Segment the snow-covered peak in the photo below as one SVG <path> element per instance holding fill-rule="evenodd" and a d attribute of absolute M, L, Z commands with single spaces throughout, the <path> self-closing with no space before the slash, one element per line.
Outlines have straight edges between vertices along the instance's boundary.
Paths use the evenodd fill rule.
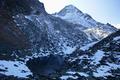
<path fill-rule="evenodd" d="M 62 10 L 66 10 L 70 12 L 75 11 L 80 11 L 78 8 L 73 5 L 69 5 L 67 6 Z M 81 13 L 82 13 L 82 12 L 81 11 Z"/>
<path fill-rule="evenodd" d="M 72 5 L 69 5 L 64 8 L 58 13 L 54 14 L 54 16 L 58 17 L 65 20 L 74 24 L 80 24 L 86 27 L 96 26 L 94 25 L 96 25 L 96 21 L 88 14 L 84 13 L 81 11 L 76 7 Z"/>
<path fill-rule="evenodd" d="M 66 16 L 70 14 L 73 15 L 74 14 L 78 14 L 76 15 L 80 14 L 83 15 L 82 11 L 81 11 L 76 7 L 73 5 L 67 5 L 69 6 L 65 6 L 61 11 L 54 15 L 58 16 L 56 15 L 61 16 Z"/>
<path fill-rule="evenodd" d="M 83 25 L 81 26 L 84 28 L 81 28 L 86 30 L 84 30 L 87 35 L 92 36 L 98 40 L 101 39 L 105 38 L 105 37 L 111 33 L 116 31 L 117 29 L 115 27 L 108 23 L 106 24 L 101 23 L 93 19 L 89 14 L 85 13 L 84 13 L 81 11 L 76 7 L 72 5 L 69 5 L 67 6 L 60 11 L 60 12 L 53 15 L 53 16 L 58 17 L 64 20 L 73 24 Z"/>
<path fill-rule="evenodd" d="M 59 12 L 53 15 L 56 17 L 58 17 L 67 21 L 74 24 L 79 24 L 87 28 L 97 28 L 95 27 L 103 29 L 107 28 L 105 29 L 111 29 L 112 30 L 113 29 L 117 29 L 114 27 L 110 24 L 109 23 L 105 24 L 99 22 L 93 19 L 89 14 L 85 13 L 84 13 L 81 11 L 76 7 L 72 5 L 69 5 L 64 8 Z M 112 28 L 110 27 L 112 26 Z"/>

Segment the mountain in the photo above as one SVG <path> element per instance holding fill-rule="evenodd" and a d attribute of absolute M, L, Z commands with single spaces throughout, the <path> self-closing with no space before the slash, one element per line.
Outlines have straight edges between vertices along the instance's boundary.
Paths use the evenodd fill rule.
<path fill-rule="evenodd" d="M 87 51 L 82 51 L 83 48 L 75 50 L 73 53 L 68 56 L 70 58 L 67 58 L 68 63 L 67 66 L 68 69 L 67 69 L 65 74 L 64 74 L 59 78 L 67 80 L 71 79 L 80 80 L 80 79 L 83 80 L 119 80 L 120 78 L 120 62 L 119 64 L 120 60 L 120 55 L 119 57 L 120 53 L 120 30 L 118 31 L 114 33 L 113 33 L 107 37 L 100 41 L 95 43 L 88 47 L 89 46 L 85 46 L 89 48 L 88 49 L 86 48 L 84 46 L 84 50 L 87 49 L 85 50 Z"/>
<path fill-rule="evenodd" d="M 15 56 L 19 56 L 23 57 L 23 54 L 21 53 L 30 53 L 27 55 L 33 55 L 34 53 L 37 55 L 57 54 L 68 54 L 75 50 L 76 47 L 80 47 L 88 43 L 95 41 L 97 39 L 89 39 L 87 34 L 80 29 L 79 28 L 83 26 L 81 25 L 70 23 L 59 18 L 52 16 L 45 12 L 44 5 L 37 0 L 23 0 L 19 1 L 15 0 L 4 0 L 0 3 L 1 5 L 0 9 L 1 13 L 0 12 L 2 18 L 3 17 L 4 19 L 1 18 L 1 23 L 0 23 L 5 29 L 1 31 L 2 33 L 0 42 L 2 43 L 1 46 L 1 53 L 8 54 L 8 53 L 12 55 L 15 54 Z M 11 29 L 11 26 L 15 26 L 13 27 Z M 10 22 L 9 24 L 6 22 Z M 4 27 L 5 25 L 6 27 L 6 28 Z M 4 16 L 9 16 L 7 17 Z M 3 41 L 4 38 L 4 43 Z M 5 22 L 4 21 L 5 18 Z M 9 28 L 10 26 L 10 30 Z M 6 50 L 7 48 L 7 52 Z M 18 53 L 19 51 L 19 55 Z M 11 3 L 13 4 L 10 4 Z M 23 4 L 24 3 L 26 4 Z M 68 51 L 69 50 L 71 51 Z"/>
<path fill-rule="evenodd" d="M 73 5 L 69 5 L 67 6 L 60 11 L 60 12 L 53 14 L 55 16 L 65 20 L 66 21 L 67 21 L 74 24 L 79 24 L 83 26 L 83 29 L 86 34 L 90 37 L 94 37 L 99 40 L 104 38 L 111 33 L 117 30 L 116 29 L 116 28 L 110 24 L 109 23 L 105 24 L 95 21 L 89 14 L 84 13 L 78 9 L 74 6 Z"/>
<path fill-rule="evenodd" d="M 103 26 L 97 27 L 100 37 L 98 38 L 96 31 L 93 34 L 94 27 L 96 27 L 97 26 L 93 26 L 90 28 L 82 24 L 76 24 L 55 16 L 47 13 L 45 10 L 43 3 L 39 2 L 39 0 L 0 0 L 0 27 L 1 25 L 0 34 L 0 79 L 11 80 L 29 80 L 27 79 L 37 80 L 41 79 L 42 80 L 61 80 L 62 75 L 67 73 L 65 71 L 72 70 L 70 71 L 75 70 L 73 67 L 79 64 L 76 60 L 83 52 L 83 56 L 85 54 L 92 56 L 93 53 L 94 55 L 94 49 L 85 51 L 80 50 L 81 47 L 93 42 L 97 41 L 104 38 L 100 35 L 106 35 L 106 36 L 111 33 L 116 31 L 118 30 L 109 24 L 106 25 L 109 27 Z M 91 68 L 89 67 L 88 68 L 87 72 L 88 70 L 90 73 Z M 90 60 L 86 60 L 86 56 L 82 57 L 85 58 L 85 62 Z M 73 10 L 76 10 L 80 11 L 78 9 L 74 7 L 75 9 Z M 77 68 L 81 68 L 82 70 L 81 66 L 77 66 Z M 75 60 L 75 63 L 71 61 L 71 60 Z M 80 73 L 80 75 L 84 75 L 84 73 Z M 89 66 L 89 64 L 85 64 Z"/>
<path fill-rule="evenodd" d="M 93 41 L 94 40 L 89 40 L 88 37 L 82 30 L 78 29 L 81 25 L 73 24 L 65 21 L 59 18 L 57 18 L 49 14 L 45 11 L 43 3 L 41 3 L 37 0 L 1 0 L 0 3 L 0 24 L 1 28 L 0 33 L 0 66 L 1 64 L 0 71 L 1 76 L 0 79 L 5 78 L 4 76 L 8 76 L 7 78 L 14 76 L 16 79 L 16 77 L 21 78 L 28 78 L 29 75 L 32 75 L 32 73 L 28 68 L 26 65 L 27 61 L 29 61 L 29 59 L 40 57 L 41 57 L 48 56 L 51 54 L 65 55 L 68 54 L 72 53 L 76 48 L 84 45 Z M 15 70 L 18 74 L 15 73 L 11 71 L 11 69 Z M 61 59 L 60 57 L 59 61 Z"/>

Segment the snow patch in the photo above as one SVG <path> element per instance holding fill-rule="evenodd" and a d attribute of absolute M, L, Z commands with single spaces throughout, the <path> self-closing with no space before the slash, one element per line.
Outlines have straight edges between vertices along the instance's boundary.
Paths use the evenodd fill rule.
<path fill-rule="evenodd" d="M 116 40 L 120 40 L 120 36 L 116 37 L 112 40 L 118 41 Z"/>
<path fill-rule="evenodd" d="M 86 51 L 87 50 L 95 44 L 98 42 L 94 42 L 87 44 L 87 45 L 80 48 L 81 50 Z"/>
<path fill-rule="evenodd" d="M 0 60 L 0 69 L 4 71 L 0 71 L 1 74 L 8 75 L 8 76 L 12 75 L 16 77 L 22 77 L 27 78 L 28 75 L 32 75 L 32 73 L 31 72 L 25 64 L 25 63 L 18 61 L 10 61 Z"/>
<path fill-rule="evenodd" d="M 108 76 L 113 74 L 109 73 L 109 71 L 113 69 L 117 69 L 120 68 L 120 65 L 115 64 L 111 63 L 106 63 L 109 65 L 107 66 L 103 65 L 98 68 L 96 72 L 93 72 L 93 75 L 96 77 L 103 77 Z"/>
<path fill-rule="evenodd" d="M 109 66 L 100 66 L 97 70 L 97 72 L 93 72 L 93 75 L 96 77 L 103 77 L 111 75 L 111 73 L 107 72 L 111 69 L 110 68 Z"/>
<path fill-rule="evenodd" d="M 73 74 L 76 74 L 77 73 L 81 76 L 88 77 L 89 75 L 83 72 L 79 72 L 69 71 L 65 73 L 68 74 L 61 77 L 59 77 L 63 80 L 68 80 L 70 78 L 77 80 L 78 77 Z M 74 75 L 74 76 L 73 77 L 73 75 Z"/>
<path fill-rule="evenodd" d="M 65 43 L 64 46 L 63 52 L 66 54 L 70 54 L 74 51 L 76 50 L 76 46 L 73 47 L 67 46 Z"/>
<path fill-rule="evenodd" d="M 59 77 L 63 80 L 68 80 L 68 78 L 77 79 L 78 77 L 77 76 L 65 75 L 61 77 Z"/>
<path fill-rule="evenodd" d="M 76 74 L 77 73 L 82 76 L 86 77 L 90 76 L 84 72 L 79 72 L 69 71 L 65 73 L 70 74 Z"/>
<path fill-rule="evenodd" d="M 25 18 L 31 21 L 33 21 L 32 17 L 30 16 L 25 16 Z"/>
<path fill-rule="evenodd" d="M 105 57 L 104 53 L 106 52 L 99 50 L 98 50 L 92 58 L 93 62 L 90 64 L 99 64 L 99 62 L 103 57 L 104 55 Z"/>

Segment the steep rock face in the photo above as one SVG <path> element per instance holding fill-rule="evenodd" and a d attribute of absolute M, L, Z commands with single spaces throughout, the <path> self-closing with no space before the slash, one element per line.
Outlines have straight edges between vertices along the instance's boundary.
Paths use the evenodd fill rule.
<path fill-rule="evenodd" d="M 117 30 L 117 29 L 108 23 L 107 24 L 103 24 L 94 20 L 89 14 L 84 13 L 78 9 L 74 6 L 73 5 L 69 5 L 67 6 L 58 13 L 54 14 L 53 15 L 60 18 L 65 20 L 74 24 L 79 24 L 83 26 L 82 30 L 84 30 L 84 31 L 89 37 L 90 38 L 94 37 L 95 38 L 99 40 L 104 38 L 111 33 Z"/>
<path fill-rule="evenodd" d="M 20 28 L 16 23 L 14 18 L 16 17 L 13 17 L 20 14 L 23 15 L 28 15 L 33 14 L 38 15 L 43 13 L 46 14 L 43 4 L 41 3 L 37 0 L 20 0 L 22 1 L 18 0 L 1 0 L 0 3 L 0 22 L 1 20 L 0 24 L 1 28 L 0 35 L 0 40 L 1 46 L 0 44 L 1 48 L 0 49 L 1 53 L 5 53 L 7 52 L 11 53 L 13 51 L 18 50 L 22 50 L 31 48 L 30 45 L 31 47 L 31 43 L 29 39 L 29 36 L 22 30 Z"/>
<path fill-rule="evenodd" d="M 27 38 L 24 34 L 16 25 L 13 20 L 11 15 L 5 10 L 0 10 L 0 29 L 1 27 L 0 32 L 0 52 L 6 52 L 12 49 L 15 49 L 13 50 L 18 49 L 24 49 L 28 47 L 29 46 L 28 43 Z"/>
<path fill-rule="evenodd" d="M 79 25 L 67 22 L 59 18 L 57 18 L 46 13 L 44 7 L 42 3 L 41 3 L 37 0 L 20 0 L 22 1 L 16 0 L 4 0 L 0 1 L 1 20 L 1 24 L 3 28 L 2 30 L 1 28 L 1 52 L 2 56 L 1 59 L 7 57 L 11 56 L 11 55 L 16 57 L 18 56 L 26 57 L 26 55 L 41 56 L 45 55 L 44 56 L 51 54 L 69 54 L 73 52 L 77 47 L 80 47 L 95 40 L 96 39 L 89 39 L 87 35 L 80 29 L 79 28 L 83 25 Z M 8 52 L 10 54 L 9 56 L 8 56 Z"/>

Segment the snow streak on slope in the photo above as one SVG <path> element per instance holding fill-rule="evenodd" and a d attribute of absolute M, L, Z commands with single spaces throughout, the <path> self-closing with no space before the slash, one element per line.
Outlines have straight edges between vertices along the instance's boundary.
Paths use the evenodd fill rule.
<path fill-rule="evenodd" d="M 91 39 L 93 35 L 93 39 L 94 38 L 98 40 L 100 40 L 108 36 L 111 32 L 107 32 L 106 30 L 101 30 L 100 28 L 96 28 L 92 27 L 94 28 L 90 28 L 83 31 L 88 35 L 89 39 Z"/>
<path fill-rule="evenodd" d="M 103 54 L 106 52 L 99 50 L 98 50 L 93 57 L 92 56 L 93 62 L 90 64 L 95 64 L 96 65 L 100 63 L 98 62 L 102 60 L 100 59 L 104 58 L 102 57 L 106 55 Z"/>
<path fill-rule="evenodd" d="M 112 40 L 118 41 L 116 40 L 120 40 L 120 36 L 116 37 Z"/>
<path fill-rule="evenodd" d="M 80 48 L 81 50 L 86 51 L 87 50 L 95 44 L 98 42 L 93 42 L 91 43 L 90 43 Z"/>

